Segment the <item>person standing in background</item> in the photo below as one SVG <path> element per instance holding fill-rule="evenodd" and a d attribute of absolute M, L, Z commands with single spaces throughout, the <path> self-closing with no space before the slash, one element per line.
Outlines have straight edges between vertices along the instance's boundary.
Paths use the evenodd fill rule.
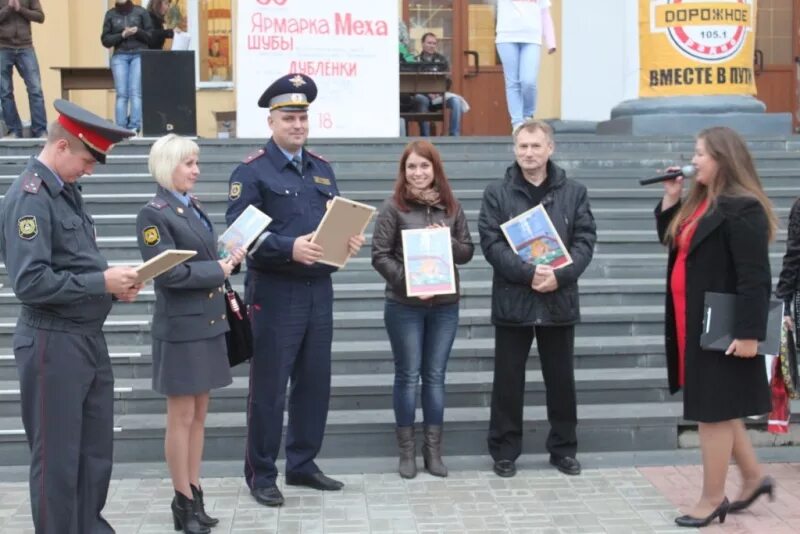
<path fill-rule="evenodd" d="M 31 120 L 31 137 L 47 137 L 47 121 L 39 67 L 32 41 L 31 22 L 43 23 L 45 17 L 39 0 L 0 0 L 0 104 L 4 121 L 7 129 L 7 138 L 23 138 L 23 131 L 14 96 L 13 79 L 14 66 L 22 77 L 25 84 L 28 96 Z"/>
<path fill-rule="evenodd" d="M 554 26 L 550 10 L 551 0 L 497 0 L 496 47 L 503 67 L 507 104 L 511 122 L 512 130 L 525 120 L 534 118 L 537 96 L 537 84 L 541 55 L 541 47 L 543 40 L 550 54 L 556 53 L 556 42 Z"/>
<path fill-rule="evenodd" d="M 142 125 L 141 62 L 141 51 L 149 48 L 152 28 L 151 18 L 146 10 L 140 6 L 133 4 L 131 0 L 116 0 L 115 6 L 106 12 L 102 28 L 101 41 L 106 48 L 114 48 L 110 63 L 116 92 L 115 121 L 118 126 L 134 131 L 138 133 Z"/>
<path fill-rule="evenodd" d="M 173 39 L 176 29 L 165 29 L 165 17 L 170 8 L 171 0 L 151 0 L 148 5 L 147 11 L 150 16 L 152 27 L 150 34 L 150 39 L 149 48 L 155 50 L 163 50 L 166 39 Z"/>

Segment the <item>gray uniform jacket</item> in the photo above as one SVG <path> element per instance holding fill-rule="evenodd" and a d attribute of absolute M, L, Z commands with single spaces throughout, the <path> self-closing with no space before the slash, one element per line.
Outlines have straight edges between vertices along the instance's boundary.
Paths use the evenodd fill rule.
<path fill-rule="evenodd" d="M 23 304 L 23 311 L 52 317 L 53 329 L 68 330 L 100 331 L 111 308 L 112 296 L 106 292 L 103 272 L 108 264 L 99 251 L 92 217 L 85 210 L 78 184 L 60 184 L 55 175 L 36 158 L 31 158 L 24 171 L 10 186 L 0 206 L 0 248 L 15 295 Z"/>
<path fill-rule="evenodd" d="M 155 197 L 141 209 L 137 216 L 137 235 L 140 252 L 145 261 L 168 249 L 194 250 L 198 254 L 154 279 L 156 300 L 151 333 L 153 338 L 171 342 L 193 341 L 215 337 L 228 331 L 223 287 L 224 273 L 218 262 L 216 250 L 216 234 L 208 229 L 191 207 L 186 207 L 169 191 L 159 186 Z M 191 205 L 208 221 L 198 201 L 192 196 Z"/>

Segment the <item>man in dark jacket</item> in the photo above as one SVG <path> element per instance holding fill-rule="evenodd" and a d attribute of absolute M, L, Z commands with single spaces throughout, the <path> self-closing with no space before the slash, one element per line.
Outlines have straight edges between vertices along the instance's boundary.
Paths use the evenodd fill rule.
<path fill-rule="evenodd" d="M 494 472 L 500 476 L 509 477 L 516 475 L 515 459 L 521 454 L 522 429 L 526 362 L 532 342 L 536 337 L 546 391 L 548 421 L 551 427 L 546 443 L 552 465 L 566 474 L 577 475 L 582 468 L 576 458 L 577 444 L 576 432 L 577 416 L 573 360 L 574 326 L 580 319 L 577 281 L 591 260 L 596 239 L 595 225 L 585 186 L 567 178 L 565 172 L 550 160 L 554 147 L 551 127 L 543 121 L 528 120 L 514 132 L 514 150 L 516 162 L 508 168 L 504 179 L 490 184 L 484 193 L 479 219 L 480 242 L 485 258 L 493 266 L 492 321 L 495 326 L 495 362 L 488 446 L 494 461 Z M 572 260 L 571 264 L 556 268 L 546 264 L 535 265 L 524 261 L 509 244 L 501 228 L 503 223 L 540 204 L 544 207 Z"/>
<path fill-rule="evenodd" d="M 23 80 L 27 89 L 31 118 L 31 136 L 36 137 L 44 137 L 47 132 L 47 122 L 39 67 L 32 41 L 31 22 L 44 23 L 44 14 L 39 0 L 0 0 L 0 103 L 9 138 L 19 138 L 23 136 L 22 125 L 14 98 L 13 85 L 13 70 L 15 66 Z"/>

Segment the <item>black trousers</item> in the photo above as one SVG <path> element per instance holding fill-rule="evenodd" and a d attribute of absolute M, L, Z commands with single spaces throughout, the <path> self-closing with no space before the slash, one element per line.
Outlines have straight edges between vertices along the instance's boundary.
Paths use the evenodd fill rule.
<path fill-rule="evenodd" d="M 516 460 L 521 453 L 525 378 L 526 363 L 534 337 L 536 338 L 546 392 L 547 415 L 550 429 L 546 442 L 546 449 L 553 455 L 575 457 L 577 449 L 577 439 L 576 435 L 577 415 L 574 369 L 574 326 L 511 327 L 495 326 L 495 358 L 489 435 L 488 440 L 489 451 L 494 460 Z"/>

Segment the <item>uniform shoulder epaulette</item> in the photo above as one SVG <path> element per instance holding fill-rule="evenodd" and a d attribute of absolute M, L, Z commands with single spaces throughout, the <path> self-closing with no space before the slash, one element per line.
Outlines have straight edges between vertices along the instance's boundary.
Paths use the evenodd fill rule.
<path fill-rule="evenodd" d="M 320 155 L 313 152 L 307 149 L 306 148 L 306 152 L 313 157 L 324 162 L 329 164 L 329 161 Z"/>
<path fill-rule="evenodd" d="M 22 188 L 25 192 L 33 194 L 37 194 L 41 188 L 42 179 L 38 175 L 38 174 L 30 170 L 27 170 L 21 175 L 22 179 Z"/>
<path fill-rule="evenodd" d="M 257 159 L 265 154 L 264 148 L 260 148 L 255 150 L 247 155 L 242 161 L 243 163 L 247 164 Z"/>
<path fill-rule="evenodd" d="M 158 197 L 156 197 L 149 202 L 148 205 L 149 206 L 159 210 L 164 208 L 168 205 L 167 201 L 164 200 Z"/>

